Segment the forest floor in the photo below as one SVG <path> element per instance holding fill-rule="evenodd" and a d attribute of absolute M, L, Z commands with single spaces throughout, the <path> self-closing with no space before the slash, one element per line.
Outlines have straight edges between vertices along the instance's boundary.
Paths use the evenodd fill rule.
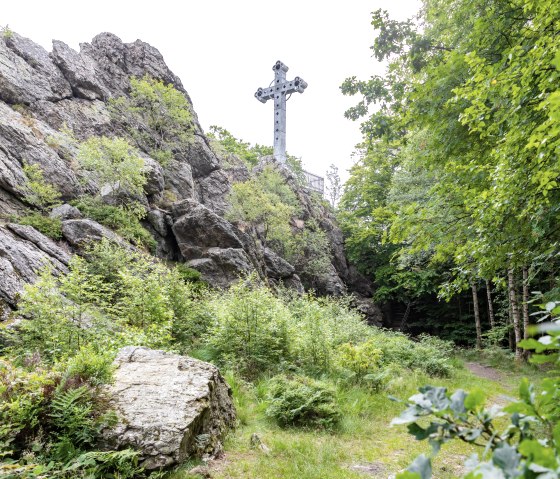
<path fill-rule="evenodd" d="M 279 428 L 267 419 L 264 413 L 265 405 L 259 394 L 259 386 L 233 385 L 234 396 L 241 424 L 226 440 L 224 457 L 191 470 L 187 466 L 171 475 L 170 479 L 214 478 L 218 479 L 350 479 L 387 478 L 406 468 L 419 453 L 430 454 L 430 447 L 425 441 L 419 442 L 406 432 L 406 426 L 390 426 L 391 420 L 404 409 L 404 404 L 389 399 L 389 395 L 402 399 L 408 398 L 422 385 L 429 384 L 446 387 L 450 390 L 461 389 L 467 390 L 480 389 L 487 394 L 487 405 L 496 404 L 503 406 L 517 397 L 516 385 L 523 376 L 538 380 L 541 374 L 527 367 L 513 369 L 489 367 L 482 357 L 480 362 L 468 361 L 457 360 L 457 368 L 450 378 L 430 378 L 421 374 L 412 373 L 395 381 L 390 390 L 378 393 L 360 387 L 339 391 L 339 399 L 343 412 L 341 428 L 334 432 Z M 433 477 L 443 479 L 462 475 L 464 461 L 474 452 L 483 452 L 469 445 L 456 441 L 445 445 L 434 461 Z M 251 437 L 256 434 L 266 447 L 251 447 Z"/>

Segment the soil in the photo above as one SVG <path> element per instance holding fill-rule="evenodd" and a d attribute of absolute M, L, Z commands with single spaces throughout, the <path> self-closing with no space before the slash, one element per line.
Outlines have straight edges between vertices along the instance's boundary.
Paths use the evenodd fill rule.
<path fill-rule="evenodd" d="M 495 381 L 501 381 L 504 375 L 494 368 L 477 363 L 473 362 L 467 362 L 466 367 L 474 374 L 479 377 Z"/>

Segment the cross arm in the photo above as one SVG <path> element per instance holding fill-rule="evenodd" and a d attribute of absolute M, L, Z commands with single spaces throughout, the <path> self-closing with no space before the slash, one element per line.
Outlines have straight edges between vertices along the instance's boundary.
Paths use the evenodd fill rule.
<path fill-rule="evenodd" d="M 259 88 L 255 94 L 256 98 L 263 103 L 270 99 L 273 99 L 276 93 L 290 94 L 295 92 L 302 93 L 307 88 L 308 84 L 303 79 L 299 77 L 295 77 L 293 81 L 286 81 L 280 84 L 271 87 L 265 88 Z"/>

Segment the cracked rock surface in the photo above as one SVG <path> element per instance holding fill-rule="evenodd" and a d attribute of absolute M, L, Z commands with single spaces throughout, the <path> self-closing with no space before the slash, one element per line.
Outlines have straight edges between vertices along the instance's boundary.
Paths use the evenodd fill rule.
<path fill-rule="evenodd" d="M 116 359 L 115 383 L 107 388 L 113 405 L 119 416 L 119 425 L 103 432 L 107 445 L 113 448 L 131 447 L 140 450 L 142 465 L 149 470 L 174 466 L 191 457 L 213 457 L 221 451 L 223 438 L 226 432 L 234 426 L 236 416 L 230 389 L 215 366 L 192 358 L 157 350 L 132 346 L 121 349 Z"/>

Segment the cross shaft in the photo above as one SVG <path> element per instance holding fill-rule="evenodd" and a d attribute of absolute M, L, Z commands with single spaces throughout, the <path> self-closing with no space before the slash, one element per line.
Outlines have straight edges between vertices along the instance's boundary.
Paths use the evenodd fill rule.
<path fill-rule="evenodd" d="M 274 157 L 278 162 L 286 163 L 286 96 L 295 92 L 302 93 L 307 88 L 307 84 L 301 77 L 296 77 L 290 81 L 286 80 L 286 74 L 288 67 L 278 60 L 272 68 L 275 73 L 275 77 L 274 84 L 267 88 L 259 88 L 255 94 L 256 98 L 264 104 L 269 100 L 274 100 Z"/>

